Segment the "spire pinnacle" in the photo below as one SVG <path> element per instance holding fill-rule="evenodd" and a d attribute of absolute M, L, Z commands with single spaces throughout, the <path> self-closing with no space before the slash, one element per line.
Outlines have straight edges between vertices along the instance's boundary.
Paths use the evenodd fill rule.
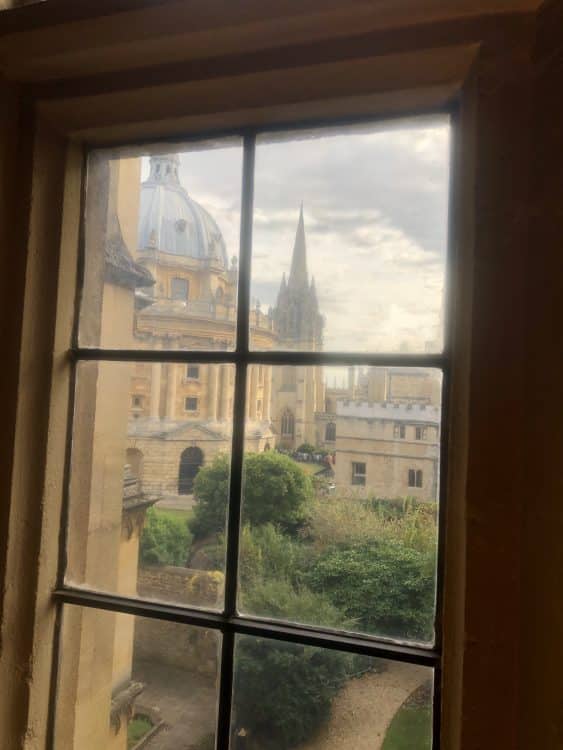
<path fill-rule="evenodd" d="M 295 289 L 308 285 L 307 259 L 305 233 L 303 213 L 303 203 L 301 202 L 300 210 L 292 258 L 288 286 Z"/>

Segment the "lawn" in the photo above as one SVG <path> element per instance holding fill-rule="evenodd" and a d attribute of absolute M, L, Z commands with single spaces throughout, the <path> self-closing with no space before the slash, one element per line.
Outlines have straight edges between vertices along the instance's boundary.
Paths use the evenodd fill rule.
<path fill-rule="evenodd" d="M 310 475 L 315 475 L 320 472 L 326 467 L 318 463 L 298 462 L 294 462 L 306 473 Z"/>
<path fill-rule="evenodd" d="M 429 706 L 413 705 L 403 705 L 395 715 L 386 734 L 382 750 L 430 750 L 431 746 L 432 723 L 431 710 Z"/>
<path fill-rule="evenodd" d="M 127 729 L 127 735 L 128 733 L 127 742 L 128 750 L 132 748 L 149 732 L 153 725 L 151 721 L 145 715 L 136 715 L 130 722 Z"/>
<path fill-rule="evenodd" d="M 158 516 L 164 518 L 168 518 L 172 520 L 187 520 L 191 518 L 193 514 L 193 509 L 181 510 L 183 509 L 163 509 L 158 507 L 154 509 Z"/>

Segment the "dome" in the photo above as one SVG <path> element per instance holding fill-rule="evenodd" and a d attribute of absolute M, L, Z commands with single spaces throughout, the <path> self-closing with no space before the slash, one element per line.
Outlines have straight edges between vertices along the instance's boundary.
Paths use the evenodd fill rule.
<path fill-rule="evenodd" d="M 212 217 L 204 208 L 191 198 L 181 184 L 179 178 L 180 159 L 178 155 L 151 156 L 149 177 L 141 186 L 139 218 L 139 249 L 152 249 L 173 255 L 199 259 L 216 259 L 225 269 L 228 265 L 225 244 L 220 229 Z"/>

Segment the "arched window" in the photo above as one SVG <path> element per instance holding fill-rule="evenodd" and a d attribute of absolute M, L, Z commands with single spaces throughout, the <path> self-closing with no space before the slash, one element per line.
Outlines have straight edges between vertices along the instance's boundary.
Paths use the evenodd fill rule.
<path fill-rule="evenodd" d="M 282 414 L 281 423 L 281 434 L 285 436 L 294 437 L 294 417 L 292 412 L 288 409 Z"/>
<path fill-rule="evenodd" d="M 336 437 L 336 426 L 334 422 L 330 422 L 326 424 L 325 435 L 325 441 L 329 441 L 331 442 L 335 441 Z"/>
<path fill-rule="evenodd" d="M 180 459 L 178 485 L 178 494 L 191 494 L 193 491 L 194 481 L 203 463 L 204 455 L 200 448 L 192 446 L 185 449 L 182 453 Z"/>

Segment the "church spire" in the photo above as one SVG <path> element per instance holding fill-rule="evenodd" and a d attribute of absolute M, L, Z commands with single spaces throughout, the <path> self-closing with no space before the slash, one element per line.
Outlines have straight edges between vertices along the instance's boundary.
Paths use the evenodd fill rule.
<path fill-rule="evenodd" d="M 308 286 L 307 258 L 303 210 L 303 203 L 301 203 L 300 211 L 295 240 L 288 283 L 288 287 L 292 289 L 299 289 Z"/>

